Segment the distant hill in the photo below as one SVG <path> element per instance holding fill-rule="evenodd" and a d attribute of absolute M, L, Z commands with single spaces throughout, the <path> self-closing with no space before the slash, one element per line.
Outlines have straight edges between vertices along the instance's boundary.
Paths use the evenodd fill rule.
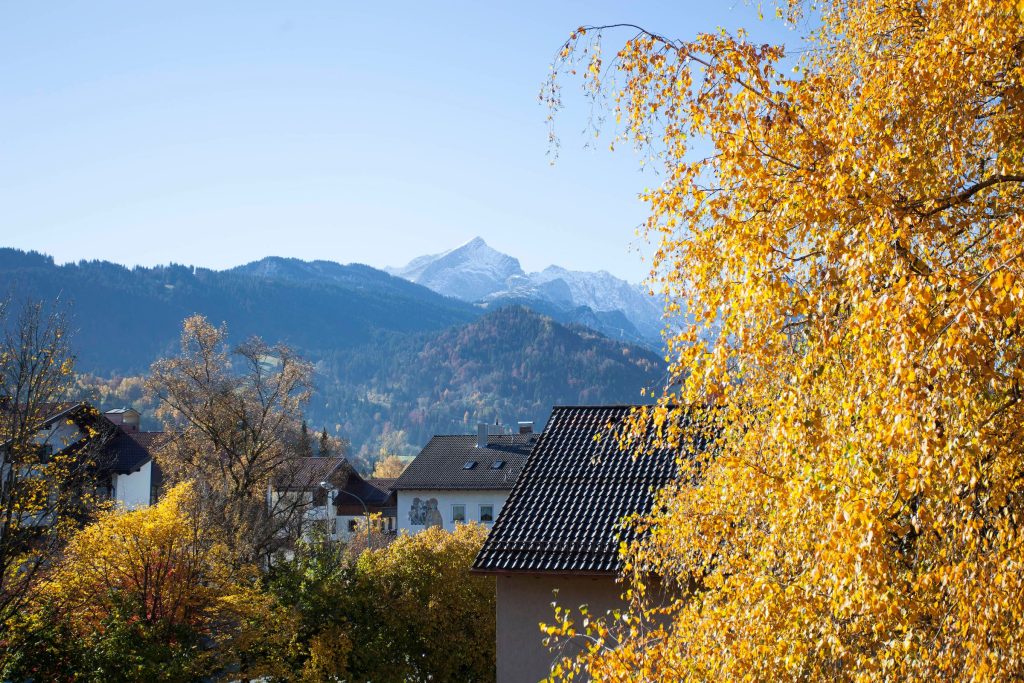
<path fill-rule="evenodd" d="M 241 339 L 257 334 L 270 342 L 284 341 L 306 355 L 316 356 L 324 348 L 349 348 L 367 343 L 383 332 L 415 333 L 472 321 L 481 314 L 481 310 L 367 266 L 311 263 L 285 259 L 268 259 L 224 272 L 173 264 L 154 268 L 131 268 L 95 260 L 57 266 L 49 256 L 0 248 L 0 282 L 14 291 L 48 300 L 62 299 L 72 310 L 80 370 L 97 373 L 141 373 L 155 358 L 173 351 L 184 318 L 197 312 L 216 322 L 227 321 L 232 338 Z M 318 276 L 303 276 L 303 268 L 318 272 Z"/>
<path fill-rule="evenodd" d="M 285 341 L 315 364 L 317 391 L 307 411 L 311 427 L 338 429 L 367 460 L 374 456 L 382 440 L 398 451 L 412 452 L 437 432 L 471 432 L 478 421 L 534 420 L 541 427 L 552 404 L 637 401 L 641 387 L 656 386 L 664 372 L 660 357 L 641 347 L 608 339 L 583 325 L 563 325 L 546 316 L 548 303 L 535 299 L 532 308 L 491 303 L 478 307 L 366 266 L 272 257 L 223 272 L 179 265 L 151 268 L 128 268 L 103 261 L 57 266 L 49 256 L 0 248 L 0 281 L 17 295 L 65 301 L 72 313 L 79 370 L 94 376 L 83 380 L 88 386 L 105 386 L 99 394 L 108 405 L 142 401 L 138 382 L 103 379 L 144 375 L 153 360 L 174 351 L 183 318 L 196 312 L 227 325 L 235 341 L 256 334 L 270 342 Z M 589 325 L 596 313 L 583 306 L 573 311 L 551 306 L 551 313 Z"/>
<path fill-rule="evenodd" d="M 337 403 L 314 407 L 328 414 L 340 407 L 345 414 L 344 431 L 353 434 L 380 434 L 385 430 L 404 429 L 411 444 L 424 444 L 433 433 L 470 433 L 479 421 L 512 425 L 519 420 L 530 420 L 542 427 L 553 405 L 640 402 L 640 389 L 661 386 L 665 369 L 661 359 L 643 347 L 612 341 L 583 326 L 565 326 L 522 306 L 511 306 L 493 311 L 474 322 L 437 332 L 408 335 L 387 335 L 372 346 L 351 352 L 327 353 L 323 358 L 321 398 Z"/>
<path fill-rule="evenodd" d="M 586 324 L 611 338 L 640 343 L 656 350 L 662 347 L 661 332 L 663 325 L 661 303 L 642 287 L 617 278 L 604 271 L 591 272 L 571 271 L 554 265 L 539 272 L 525 273 L 517 259 L 493 249 L 478 237 L 463 245 L 439 254 L 418 257 L 403 267 L 387 269 L 390 273 L 425 286 L 439 293 L 469 302 L 497 305 L 520 303 L 545 312 L 560 321 Z"/>

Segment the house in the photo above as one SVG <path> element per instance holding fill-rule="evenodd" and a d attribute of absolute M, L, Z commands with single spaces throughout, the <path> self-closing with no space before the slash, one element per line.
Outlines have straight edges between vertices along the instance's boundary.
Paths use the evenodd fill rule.
<path fill-rule="evenodd" d="M 95 462 L 94 480 L 100 495 L 130 509 L 151 504 L 155 500 L 161 479 L 159 468 L 153 459 L 151 451 L 162 437 L 162 432 L 145 432 L 140 430 L 140 413 L 129 408 L 117 409 L 101 414 L 89 404 L 82 402 L 48 404 L 40 407 L 35 438 L 41 463 L 55 454 L 95 449 L 89 456 Z"/>
<path fill-rule="evenodd" d="M 456 524 L 474 522 L 491 525 L 498 516 L 539 436 L 533 432 L 532 423 L 523 422 L 517 434 L 502 434 L 499 427 L 481 424 L 476 435 L 435 435 L 404 471 L 393 486 L 396 494 L 399 531 L 415 533 L 432 526 L 439 526 L 451 531 Z"/>
<path fill-rule="evenodd" d="M 301 527 L 293 530 L 299 536 L 306 536 L 318 526 L 330 539 L 347 541 L 360 528 L 367 516 L 377 515 L 378 531 L 395 531 L 395 505 L 393 493 L 382 484 L 362 478 L 344 456 L 299 458 L 293 467 L 275 476 L 268 494 L 268 503 L 271 509 L 283 513 L 294 506 L 302 508 L 300 518 L 294 521 Z"/>
<path fill-rule="evenodd" d="M 277 472 L 271 482 L 267 500 L 270 511 L 279 517 L 296 515 L 294 519 L 287 520 L 294 526 L 279 531 L 284 537 L 308 537 L 315 529 L 333 538 L 336 534 L 335 512 L 332 506 L 333 492 L 344 486 L 352 469 L 345 457 L 317 457 L 311 456 L 296 459 L 289 468 Z"/>
<path fill-rule="evenodd" d="M 11 505 L 17 498 L 17 492 L 28 484 L 45 476 L 55 454 L 67 454 L 66 462 L 74 465 L 65 469 L 65 478 L 59 482 L 61 488 L 74 494 L 88 494 L 99 488 L 100 496 L 106 493 L 103 476 L 95 467 L 94 452 L 85 451 L 91 433 L 99 434 L 99 429 L 91 426 L 99 420 L 96 412 L 85 404 L 68 402 L 37 404 L 25 404 L 0 396 L 0 428 L 3 432 L 0 442 L 0 484 L 2 488 L 5 513 L 12 516 L 7 522 L 22 528 L 46 527 L 54 523 L 60 506 L 54 490 L 26 505 Z"/>
<path fill-rule="evenodd" d="M 628 417 L 633 406 L 555 406 L 549 421 L 475 561 L 473 571 L 496 576 L 497 591 L 497 683 L 536 681 L 546 678 L 556 657 L 543 646 L 539 623 L 553 621 L 552 601 L 574 609 L 586 603 L 593 614 L 622 606 L 616 577 L 619 570 L 620 519 L 630 514 L 649 512 L 654 492 L 672 480 L 677 472 L 676 453 L 663 449 L 635 459 L 618 450 L 612 431 Z"/>
<path fill-rule="evenodd" d="M 3 423 L 5 427 L 3 450 L 7 454 L 15 439 L 15 432 L 24 435 L 34 432 L 33 441 L 38 455 L 42 461 L 73 446 L 80 448 L 84 445 L 83 440 L 92 430 L 98 436 L 108 436 L 102 425 L 112 426 L 100 420 L 96 411 L 86 403 L 76 402 L 66 402 L 48 403 L 30 407 L 20 404 L 16 406 L 7 400 L 0 400 L 0 410 L 4 411 Z"/>
<path fill-rule="evenodd" d="M 153 452 L 158 448 L 163 437 L 163 432 L 140 431 L 140 413 L 129 407 L 106 411 L 103 416 L 115 429 L 109 431 L 101 450 L 101 461 L 107 469 L 110 479 L 109 496 L 127 510 L 154 504 L 158 498 L 162 477 L 159 466 L 153 457 Z"/>
<path fill-rule="evenodd" d="M 396 480 L 383 478 L 363 478 L 353 471 L 354 476 L 350 476 L 345 485 L 335 493 L 333 498 L 336 513 L 335 536 L 338 540 L 348 541 L 356 534 L 365 532 L 367 517 L 375 520 L 371 529 L 379 533 L 395 534 L 397 524 L 397 506 L 395 493 L 393 489 Z"/>

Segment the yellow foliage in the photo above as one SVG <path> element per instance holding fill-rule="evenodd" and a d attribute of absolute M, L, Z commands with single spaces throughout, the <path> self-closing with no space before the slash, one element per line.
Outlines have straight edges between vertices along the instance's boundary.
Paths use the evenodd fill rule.
<path fill-rule="evenodd" d="M 484 681 L 493 680 L 495 651 L 495 581 L 493 577 L 470 574 L 470 568 L 487 535 L 487 528 L 478 524 L 458 525 L 453 533 L 436 527 L 411 535 L 402 533 L 388 546 L 364 551 L 356 562 L 357 576 L 364 595 L 383 607 L 374 626 L 379 638 L 386 638 L 392 651 L 378 656 L 380 664 L 371 680 L 407 680 Z"/>
<path fill-rule="evenodd" d="M 638 421 L 654 419 L 669 441 L 683 446 L 698 428 L 714 441 L 704 456 L 684 461 L 681 482 L 662 493 L 663 511 L 640 523 L 647 540 L 626 550 L 631 614 L 586 627 L 593 643 L 579 659 L 562 663 L 565 679 L 585 667 L 599 680 L 1020 680 L 1024 675 L 1024 561 L 1020 528 L 1024 504 L 1024 345 L 1021 309 L 1024 298 L 1024 28 L 1018 3 L 993 0 L 832 0 L 811 18 L 815 28 L 795 70 L 783 67 L 784 49 L 719 32 L 683 42 L 640 31 L 618 51 L 614 72 L 589 72 L 616 101 L 626 138 L 666 160 L 665 182 L 643 195 L 651 210 L 645 232 L 658 245 L 652 271 L 670 313 L 690 313 L 667 340 L 674 387 Z M 567 44 L 563 59 L 590 61 L 579 30 Z M 652 571 L 671 597 L 659 603 L 646 581 Z M 683 428 L 678 406 L 688 406 L 699 427 Z M 692 155 L 696 138 L 714 148 L 705 159 Z M 782 13 L 798 18 L 805 4 L 792 0 Z M 572 627 L 563 621 L 551 635 L 568 635 Z M 557 108 L 557 86 L 548 95 Z"/>
<path fill-rule="evenodd" d="M 191 484 L 176 485 L 154 506 L 128 512 L 117 510 L 103 512 L 95 523 L 83 529 L 70 540 L 61 563 L 40 589 L 41 602 L 56 606 L 59 613 L 65 615 L 73 628 L 84 636 L 102 627 L 104 618 L 110 614 L 114 600 L 134 606 L 138 622 L 180 628 L 221 640 L 237 635 L 235 627 L 271 606 L 255 587 L 256 568 L 234 568 L 226 545 L 217 536 L 215 530 L 198 516 Z"/>
<path fill-rule="evenodd" d="M 349 654 L 352 648 L 352 643 L 344 629 L 335 625 L 327 628 L 321 633 L 312 638 L 309 647 L 309 658 L 302 670 L 302 681 L 320 681 L 341 680 L 347 675 Z"/>
<path fill-rule="evenodd" d="M 397 478 L 402 474 L 412 459 L 394 455 L 385 455 L 379 459 L 375 465 L 372 476 L 376 478 Z"/>

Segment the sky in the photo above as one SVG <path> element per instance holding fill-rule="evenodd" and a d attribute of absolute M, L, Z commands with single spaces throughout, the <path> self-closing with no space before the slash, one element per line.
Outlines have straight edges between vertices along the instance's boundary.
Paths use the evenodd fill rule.
<path fill-rule="evenodd" d="M 288 2 L 0 2 L 0 246 L 41 251 L 62 262 L 101 259 L 129 265 L 186 264 L 222 269 L 271 255 L 395 267 L 423 254 L 442 252 L 480 235 L 495 248 L 517 257 L 528 272 L 554 264 L 577 270 L 605 270 L 634 282 L 646 276 L 648 248 L 635 233 L 646 212 L 637 194 L 660 181 L 629 149 L 609 153 L 606 142 L 587 147 L 585 104 L 573 99 L 555 122 L 562 142 L 557 164 L 549 163 L 546 118 L 537 96 L 557 50 L 574 27 L 627 21 L 673 37 L 688 38 L 703 30 L 748 28 L 754 41 L 797 45 L 800 35 L 771 20 L 759 21 L 756 3 L 728 0 L 641 2 L 526 1 L 508 2 L 349 2 L 345 0 Z"/>

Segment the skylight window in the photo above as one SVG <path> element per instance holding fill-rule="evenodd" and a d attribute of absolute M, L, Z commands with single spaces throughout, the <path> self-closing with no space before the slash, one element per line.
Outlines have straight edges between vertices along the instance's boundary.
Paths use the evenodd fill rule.
<path fill-rule="evenodd" d="M 497 470 L 503 468 L 506 463 L 507 462 L 502 460 L 498 460 L 491 463 L 490 468 L 493 470 Z"/>
<path fill-rule="evenodd" d="M 474 469 L 477 465 L 477 461 L 473 460 L 469 460 L 464 463 L 463 468 L 465 470 L 470 470 Z"/>

